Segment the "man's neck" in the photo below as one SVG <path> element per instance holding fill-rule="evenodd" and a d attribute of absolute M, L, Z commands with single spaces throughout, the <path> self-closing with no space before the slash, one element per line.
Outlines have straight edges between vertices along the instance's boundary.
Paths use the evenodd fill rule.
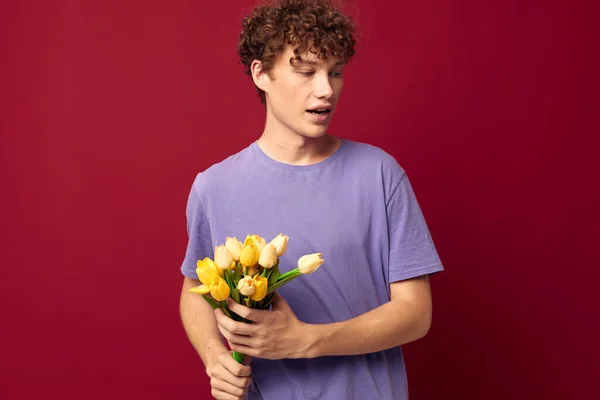
<path fill-rule="evenodd" d="M 340 147 L 342 142 L 339 138 L 326 134 L 317 138 L 308 138 L 300 135 L 292 131 L 289 127 L 285 126 L 273 116 L 271 112 L 267 112 L 266 124 L 263 133 L 256 143 L 266 155 L 275 160 L 286 164 L 302 166 L 314 164 L 323 161 L 331 155 Z"/>
<path fill-rule="evenodd" d="M 314 164 L 325 160 L 337 150 L 341 144 L 341 139 L 327 134 L 318 138 L 308 138 L 290 133 L 286 135 L 278 135 L 270 131 L 265 130 L 262 135 L 257 141 L 257 144 L 266 155 L 275 160 L 286 164 L 302 166 Z"/>

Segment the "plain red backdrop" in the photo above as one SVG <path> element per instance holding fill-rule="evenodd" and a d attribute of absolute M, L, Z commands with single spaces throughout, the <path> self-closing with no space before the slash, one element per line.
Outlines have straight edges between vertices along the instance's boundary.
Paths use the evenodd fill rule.
<path fill-rule="evenodd" d="M 0 399 L 83 398 L 207 399 L 210 393 L 203 366 L 187 340 L 178 316 L 178 298 L 182 279 L 179 270 L 186 244 L 185 201 L 195 174 L 249 144 L 262 133 L 263 112 L 250 81 L 237 63 L 235 45 L 241 19 L 253 1 L 3 1 L 0 9 L 1 77 L 1 177 L 2 199 L 0 297 Z M 585 138 L 597 133 L 597 42 L 593 37 L 593 12 L 565 1 L 430 1 L 408 2 L 359 0 L 348 6 L 363 28 L 358 54 L 346 73 L 346 86 L 331 130 L 337 135 L 378 145 L 397 157 L 412 181 L 447 271 L 433 278 L 434 322 L 428 337 L 405 347 L 412 399 L 586 399 L 594 397 L 599 361 L 597 296 L 598 174 L 594 159 L 598 149 Z"/>

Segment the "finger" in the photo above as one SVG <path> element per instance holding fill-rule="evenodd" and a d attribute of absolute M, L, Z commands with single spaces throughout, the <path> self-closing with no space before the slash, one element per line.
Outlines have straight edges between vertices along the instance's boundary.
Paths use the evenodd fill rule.
<path fill-rule="evenodd" d="M 231 332 L 220 324 L 217 325 L 217 326 L 222 335 L 230 342 L 248 345 L 250 344 L 252 340 L 252 336 L 244 335 L 239 335 Z"/>
<path fill-rule="evenodd" d="M 250 308 L 240 304 L 232 300 L 228 299 L 228 305 L 229 309 L 237 314 L 243 318 L 255 322 L 262 322 L 267 314 L 264 314 L 271 311 Z"/>
<path fill-rule="evenodd" d="M 218 324 L 221 325 L 229 331 L 236 334 L 243 335 L 252 335 L 256 329 L 253 325 L 242 322 L 235 321 L 227 316 L 220 310 L 215 312 L 215 316 Z"/>
<path fill-rule="evenodd" d="M 211 381 L 212 386 L 213 379 L 223 381 L 235 387 L 244 389 L 249 387 L 252 382 L 251 376 L 236 376 L 231 372 L 223 366 L 219 366 L 221 367 L 212 372 Z M 231 357 L 231 354 L 228 356 Z"/>
<path fill-rule="evenodd" d="M 211 379 L 211 385 L 213 388 L 221 391 L 238 397 L 242 397 L 248 390 L 246 386 L 239 387 L 223 380 L 217 379 Z"/>
<path fill-rule="evenodd" d="M 229 342 L 228 342 L 230 347 L 232 351 L 236 351 L 243 354 L 247 356 L 255 357 L 268 358 L 262 351 L 258 350 L 257 349 L 256 347 L 252 347 L 244 344 L 240 344 Z"/>
<path fill-rule="evenodd" d="M 213 388 L 211 391 L 211 394 L 215 400 L 240 400 L 240 396 L 235 396 L 217 389 Z"/>
<path fill-rule="evenodd" d="M 249 366 L 238 363 L 232 356 L 231 352 L 224 354 L 220 360 L 219 358 L 219 363 L 230 373 L 237 377 L 249 377 L 251 374 L 251 369 Z"/>

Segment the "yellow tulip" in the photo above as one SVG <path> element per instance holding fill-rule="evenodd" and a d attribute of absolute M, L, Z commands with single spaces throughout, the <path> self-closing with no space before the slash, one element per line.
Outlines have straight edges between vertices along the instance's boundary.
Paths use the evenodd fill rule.
<path fill-rule="evenodd" d="M 189 289 L 190 292 L 200 294 L 208 294 L 210 291 L 211 286 L 210 285 L 202 284 L 202 285 Z"/>
<path fill-rule="evenodd" d="M 228 237 L 227 236 L 225 245 L 231 254 L 234 261 L 239 261 L 242 248 L 242 243 L 235 237 Z"/>
<path fill-rule="evenodd" d="M 254 291 L 250 298 L 256 301 L 260 301 L 266 296 L 268 287 L 268 280 L 264 277 L 258 275 L 253 277 L 255 290 Z"/>
<path fill-rule="evenodd" d="M 272 243 L 268 243 L 264 248 L 260 254 L 258 261 L 258 264 L 264 268 L 269 269 L 273 267 L 277 261 L 277 253 L 275 245 Z"/>
<path fill-rule="evenodd" d="M 251 296 L 255 291 L 254 281 L 250 276 L 246 276 L 239 280 L 237 288 L 242 295 L 247 296 Z"/>
<path fill-rule="evenodd" d="M 257 240 L 259 236 L 257 234 L 253 234 L 251 235 L 247 235 L 245 239 L 245 243 L 248 239 L 252 240 L 252 242 L 256 242 L 256 240 Z"/>
<path fill-rule="evenodd" d="M 260 253 L 266 245 L 266 242 L 264 238 L 256 234 L 252 234 L 254 235 L 247 235 L 245 243 L 246 242 L 247 242 L 249 238 L 254 244 L 257 248 L 259 253 L 260 255 Z"/>
<path fill-rule="evenodd" d="M 230 294 L 230 289 L 226 282 L 223 278 L 216 277 L 213 282 L 210 286 L 210 293 L 214 300 L 218 301 L 222 301 L 228 298 Z"/>
<path fill-rule="evenodd" d="M 231 264 L 233 261 L 233 257 L 232 255 L 225 245 L 220 245 L 215 247 L 214 256 L 214 261 L 217 266 L 222 270 L 230 268 Z"/>
<path fill-rule="evenodd" d="M 298 267 L 299 271 L 303 274 L 310 274 L 317 270 L 319 266 L 323 264 L 324 260 L 321 258 L 322 254 L 320 253 L 312 253 L 314 254 L 303 255 L 298 261 Z"/>
<path fill-rule="evenodd" d="M 247 238 L 242 249 L 240 256 L 240 262 L 243 266 L 247 267 L 251 267 L 255 266 L 258 260 L 260 254 L 257 248 L 251 238 Z"/>
<path fill-rule="evenodd" d="M 287 247 L 289 237 L 283 234 L 280 234 L 274 238 L 270 243 L 273 243 L 276 249 L 277 256 L 280 257 L 285 254 Z"/>
<path fill-rule="evenodd" d="M 219 269 L 217 265 L 209 258 L 207 257 L 202 260 L 198 260 L 196 272 L 199 280 L 204 284 L 208 284 L 212 283 L 215 277 L 223 277 L 223 271 Z"/>
<path fill-rule="evenodd" d="M 210 284 L 203 284 L 199 286 L 190 289 L 189 291 L 193 293 L 202 294 L 206 294 L 210 293 L 215 301 L 222 301 L 228 298 L 230 294 L 230 289 L 225 280 L 219 276 L 215 276 L 213 280 Z"/>

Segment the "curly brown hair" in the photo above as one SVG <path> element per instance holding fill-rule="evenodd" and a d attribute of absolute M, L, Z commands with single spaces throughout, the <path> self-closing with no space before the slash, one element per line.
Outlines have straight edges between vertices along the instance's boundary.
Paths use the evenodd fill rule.
<path fill-rule="evenodd" d="M 295 56 L 290 59 L 290 64 L 308 51 L 323 59 L 330 55 L 337 57 L 343 62 L 347 63 L 355 53 L 356 31 L 355 25 L 351 18 L 345 15 L 328 0 L 278 0 L 257 6 L 242 22 L 242 28 L 239 38 L 237 51 L 246 74 L 251 76 L 251 65 L 254 60 L 262 61 L 262 69 L 266 72 L 270 71 L 277 56 L 282 53 L 286 46 L 294 46 L 294 52 Z M 265 93 L 257 87 L 261 103 L 265 104 Z"/>

